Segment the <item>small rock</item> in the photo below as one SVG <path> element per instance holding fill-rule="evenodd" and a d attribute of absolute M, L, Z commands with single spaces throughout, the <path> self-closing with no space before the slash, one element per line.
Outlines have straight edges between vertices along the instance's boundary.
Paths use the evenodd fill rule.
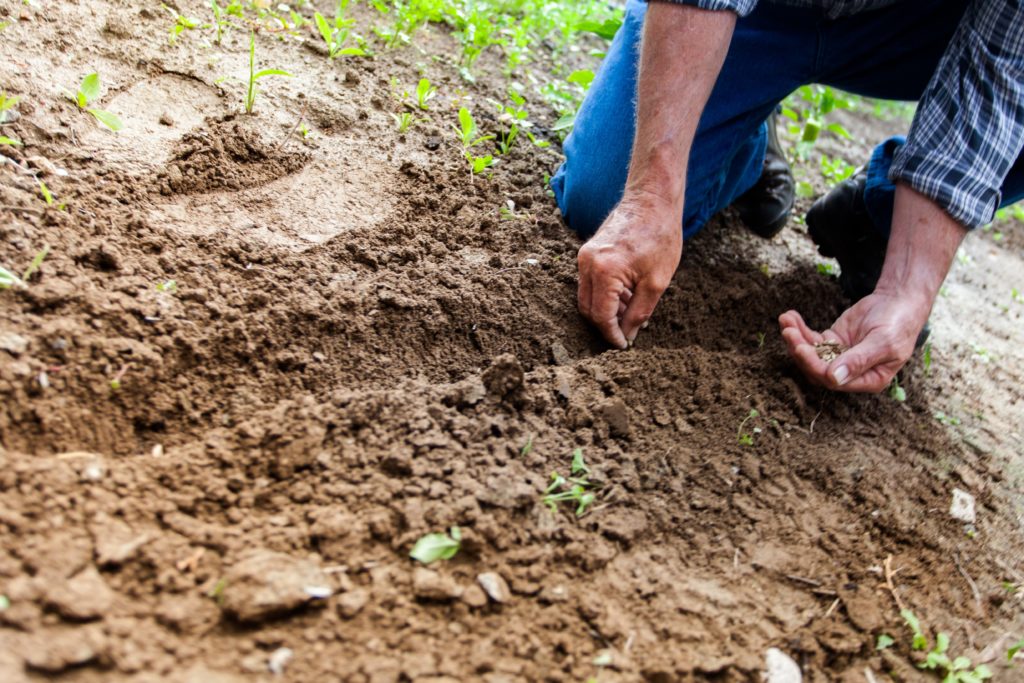
<path fill-rule="evenodd" d="M 17 356 L 28 350 L 29 340 L 25 337 L 12 332 L 0 332 L 0 350 L 6 351 L 11 354 Z"/>
<path fill-rule="evenodd" d="M 268 659 L 267 668 L 274 675 L 279 676 L 283 674 L 285 669 L 289 662 L 293 659 L 294 655 L 293 651 L 289 648 L 285 647 L 280 647 L 271 654 Z"/>
<path fill-rule="evenodd" d="M 511 597 L 511 593 L 507 583 L 500 574 L 493 572 L 488 572 L 477 575 L 477 581 L 489 597 L 496 603 L 504 603 L 509 601 Z"/>
<path fill-rule="evenodd" d="M 49 590 L 46 597 L 46 604 L 68 620 L 85 621 L 102 618 L 111 607 L 114 601 L 114 594 L 97 570 L 93 567 L 89 567 L 65 582 L 58 583 Z"/>
<path fill-rule="evenodd" d="M 505 397 L 522 387 L 524 380 L 524 372 L 521 365 L 513 354 L 502 354 L 494 359 L 492 365 L 484 371 L 481 377 L 483 383 L 489 394 L 501 397 Z"/>
<path fill-rule="evenodd" d="M 352 619 L 363 609 L 369 600 L 369 592 L 365 589 L 361 588 L 357 588 L 343 594 L 337 599 L 336 608 L 339 615 L 346 619 Z"/>
<path fill-rule="evenodd" d="M 972 525 L 976 521 L 975 502 L 974 496 L 967 492 L 954 487 L 952 494 L 952 499 L 949 513 L 953 518 Z"/>
<path fill-rule="evenodd" d="M 316 598 L 310 594 L 310 588 L 330 585 L 328 578 L 314 562 L 263 549 L 257 549 L 246 554 L 224 576 L 225 585 L 222 607 L 227 614 L 243 622 L 253 622 L 290 612 L 303 606 Z"/>
<path fill-rule="evenodd" d="M 25 643 L 23 654 L 27 667 L 49 673 L 58 673 L 72 667 L 81 666 L 98 658 L 105 647 L 105 639 L 97 624 L 97 628 L 88 627 L 64 632 L 42 631 L 35 633 L 31 639 Z"/>
<path fill-rule="evenodd" d="M 567 350 L 564 345 L 558 342 L 556 342 L 551 344 L 550 349 L 552 361 L 555 365 L 563 366 L 571 363 L 571 359 Z"/>
<path fill-rule="evenodd" d="M 769 648 L 766 652 L 765 658 L 766 664 L 766 683 L 802 683 L 802 674 L 800 668 L 796 662 L 786 654 L 777 648 Z"/>
<path fill-rule="evenodd" d="M 170 127 L 174 125 L 174 120 L 171 115 L 165 112 L 159 118 L 158 122 L 162 125 Z"/>
<path fill-rule="evenodd" d="M 462 601 L 471 608 L 478 609 L 487 605 L 488 601 L 487 595 L 480 586 L 474 584 L 465 589 L 461 597 Z"/>
<path fill-rule="evenodd" d="M 422 600 L 443 602 L 459 598 L 462 594 L 462 588 L 451 579 L 429 569 L 419 567 L 414 570 L 413 577 L 413 590 L 415 597 Z"/>
<path fill-rule="evenodd" d="M 538 596 L 538 600 L 542 603 L 547 604 L 554 604 L 567 602 L 569 598 L 569 591 L 564 585 L 559 584 L 552 586 L 545 586 Z"/>
<path fill-rule="evenodd" d="M 431 151 L 435 151 L 440 147 L 441 141 L 438 136 L 428 136 L 424 144 L 427 149 Z"/>

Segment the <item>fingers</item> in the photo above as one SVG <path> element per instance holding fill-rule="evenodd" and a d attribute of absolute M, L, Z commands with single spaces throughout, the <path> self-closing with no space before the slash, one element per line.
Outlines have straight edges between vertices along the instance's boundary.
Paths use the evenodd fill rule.
<path fill-rule="evenodd" d="M 790 328 L 796 330 L 800 338 L 804 343 L 813 344 L 819 343 L 824 340 L 823 335 L 818 333 L 810 328 L 803 319 L 799 312 L 791 310 L 780 315 L 779 320 L 780 329 L 784 334 L 785 329 Z"/>
<path fill-rule="evenodd" d="M 839 356 L 829 367 L 829 379 L 834 388 L 850 392 L 866 392 L 875 393 L 884 390 L 905 360 L 901 358 L 895 346 L 879 335 L 869 335 L 861 342 Z"/>
<path fill-rule="evenodd" d="M 622 319 L 621 329 L 629 343 L 633 343 L 641 327 L 647 322 L 658 303 L 667 286 L 647 280 L 641 283 L 629 302 Z"/>
<path fill-rule="evenodd" d="M 579 262 L 578 303 L 578 307 L 581 314 L 588 319 L 591 317 L 592 303 L 592 285 L 590 268 L 585 266 L 582 257 Z"/>

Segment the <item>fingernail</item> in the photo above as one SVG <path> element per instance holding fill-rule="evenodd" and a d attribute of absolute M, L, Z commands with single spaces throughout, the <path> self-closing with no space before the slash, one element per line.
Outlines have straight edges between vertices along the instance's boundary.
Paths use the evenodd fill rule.
<path fill-rule="evenodd" d="M 841 365 L 836 368 L 833 373 L 833 377 L 837 384 L 841 386 L 848 380 L 849 376 L 849 370 L 845 365 Z"/>

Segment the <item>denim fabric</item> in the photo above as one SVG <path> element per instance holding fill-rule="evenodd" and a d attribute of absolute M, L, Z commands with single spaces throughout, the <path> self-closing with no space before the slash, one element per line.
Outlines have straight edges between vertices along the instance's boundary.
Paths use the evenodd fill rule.
<path fill-rule="evenodd" d="M 822 10 L 761 2 L 751 14 L 739 20 L 720 75 L 702 115 L 689 159 L 682 229 L 688 239 L 756 182 L 762 169 L 766 142 L 765 118 L 784 97 L 804 83 L 822 83 L 867 96 L 890 99 L 919 100 L 962 17 L 965 3 L 961 0 L 924 0 L 829 20 Z M 583 237 L 593 234 L 621 198 L 624 187 L 635 129 L 636 78 L 639 43 L 647 4 L 638 0 L 628 0 L 625 20 L 577 115 L 575 127 L 563 146 L 566 159 L 551 181 L 555 197 L 569 225 Z M 873 188 L 870 215 L 886 222 L 878 228 L 887 234 L 894 187 L 887 180 Z M 1003 186 L 1003 203 L 1010 203 L 1024 192 L 1024 165 L 1018 158 Z M 869 167 L 869 175 L 879 181 L 885 178 L 898 144 L 887 155 L 877 150 Z"/>

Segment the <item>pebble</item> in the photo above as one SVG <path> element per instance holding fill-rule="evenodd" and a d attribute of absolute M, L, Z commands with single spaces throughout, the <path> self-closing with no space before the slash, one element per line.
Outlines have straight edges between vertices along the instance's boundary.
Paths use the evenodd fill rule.
<path fill-rule="evenodd" d="M 777 648 L 769 648 L 766 652 L 765 658 L 766 664 L 766 683 L 802 683 L 802 674 L 799 665 L 789 656 Z"/>
<path fill-rule="evenodd" d="M 76 621 L 87 621 L 102 618 L 109 610 L 113 604 L 115 595 L 95 568 L 90 566 L 67 581 L 55 584 L 47 593 L 46 603 L 66 619 Z"/>
<path fill-rule="evenodd" d="M 463 592 L 460 586 L 452 579 L 444 577 L 435 571 L 421 567 L 414 569 L 413 578 L 413 590 L 415 597 L 423 600 L 444 602 L 460 598 Z"/>
<path fill-rule="evenodd" d="M 6 351 L 16 356 L 25 352 L 28 348 L 29 340 L 25 337 L 12 332 L 2 332 L 0 335 L 0 350 Z"/>
<path fill-rule="evenodd" d="M 461 597 L 462 601 L 471 608 L 478 609 L 487 605 L 488 601 L 487 596 L 481 587 L 477 585 L 470 585 L 463 593 Z"/>
<path fill-rule="evenodd" d="M 294 652 L 289 647 L 280 647 L 271 654 L 268 659 L 267 668 L 274 675 L 279 676 L 283 674 L 285 669 L 294 656 Z"/>
<path fill-rule="evenodd" d="M 315 562 L 264 549 L 258 549 L 248 553 L 224 575 L 225 584 L 223 608 L 227 614 L 243 622 L 255 622 L 295 610 L 327 595 L 319 588 L 330 585 L 329 579 Z"/>
<path fill-rule="evenodd" d="M 949 513 L 953 518 L 972 525 L 976 521 L 975 500 L 974 496 L 967 492 L 955 487 L 952 492 L 952 499 Z"/>
<path fill-rule="evenodd" d="M 489 597 L 496 603 L 504 603 L 509 601 L 511 597 L 511 593 L 508 584 L 500 574 L 493 572 L 488 572 L 477 575 L 477 581 Z"/>
<path fill-rule="evenodd" d="M 562 366 L 567 365 L 571 363 L 571 358 L 565 346 L 559 342 L 555 342 L 550 345 L 550 350 L 552 361 L 555 365 Z"/>
<path fill-rule="evenodd" d="M 368 602 L 370 596 L 368 590 L 361 588 L 357 588 L 343 594 L 337 599 L 336 608 L 339 615 L 346 619 L 352 619 L 363 609 Z"/>

